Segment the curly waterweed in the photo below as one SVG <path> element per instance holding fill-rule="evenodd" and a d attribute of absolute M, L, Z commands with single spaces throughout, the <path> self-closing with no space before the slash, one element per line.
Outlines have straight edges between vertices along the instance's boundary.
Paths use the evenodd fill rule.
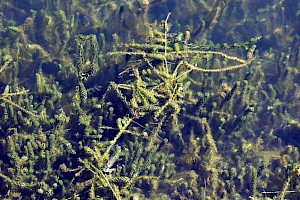
<path fill-rule="evenodd" d="M 36 117 L 38 116 L 34 113 L 24 108 L 11 100 L 11 97 L 21 95 L 27 94 L 29 90 L 21 89 L 19 91 L 19 89 L 15 92 L 10 92 L 11 88 L 9 85 L 6 85 L 3 92 L 0 95 L 0 100 L 4 101 L 5 103 L 9 104 L 14 107 L 29 115 L 31 115 Z M 0 76 L 2 72 L 12 65 L 13 65 L 13 60 L 11 56 L 9 55 L 5 56 L 4 55 L 3 61 L 4 59 L 4 64 L 1 66 L 0 71 Z"/>
<path fill-rule="evenodd" d="M 258 13 L 245 0 L 236 3 L 226 0 L 207 1 L 203 0 L 173 1 L 160 0 L 118 1 L 87 1 L 68 3 L 62 1 L 38 3 L 7 3 L 0 4 L 3 11 L 0 18 L 1 31 L 0 76 L 0 149 L 0 179 L 1 185 L 0 196 L 9 199 L 158 199 L 230 199 L 265 198 L 292 199 L 298 197 L 299 173 L 299 144 L 294 138 L 298 130 L 299 90 L 298 78 L 299 74 L 299 38 L 296 33 L 297 11 L 297 3 L 287 4 L 288 0 L 279 0 L 259 5 Z M 260 36 L 251 38 L 255 34 L 264 33 L 264 46 L 258 54 L 269 63 L 258 62 L 253 51 Z M 238 42 L 216 44 L 207 40 L 224 41 L 223 32 L 229 41 Z M 166 9 L 177 15 L 174 19 L 170 13 L 166 17 L 161 14 Z M 245 43 L 239 38 L 250 38 Z M 292 144 L 283 150 L 286 142 Z M 152 25 L 148 20 L 156 20 Z"/>
<path fill-rule="evenodd" d="M 76 65 L 77 69 L 78 87 L 80 95 L 81 104 L 85 104 L 87 100 L 87 92 L 84 83 L 89 77 L 94 75 L 98 71 L 97 70 L 98 48 L 99 50 L 97 39 L 95 35 L 91 34 L 86 36 L 82 35 L 77 35 L 75 39 L 75 41 L 77 48 L 77 63 Z M 90 58 L 86 61 L 85 54 L 85 47 L 90 50 L 91 54 Z M 88 67 L 90 68 L 86 70 L 87 66 Z"/>
<path fill-rule="evenodd" d="M 5 63 L 1 66 L 0 70 L 0 74 L 6 69 L 13 63 L 13 60 L 11 56 L 9 55 L 7 56 L 6 56 L 3 58 L 4 62 Z"/>
<path fill-rule="evenodd" d="M 98 48 L 98 43 L 95 35 L 87 35 L 89 36 L 78 35 L 75 40 L 75 41 L 77 48 L 77 64 L 76 64 L 78 72 L 78 78 L 80 81 L 84 81 L 88 79 L 88 77 L 93 75 L 97 72 L 97 68 Z M 87 44 L 88 43 L 90 44 L 91 52 L 91 57 L 89 62 L 85 62 L 84 53 L 84 48 Z M 86 64 L 91 66 L 90 69 L 89 69 L 85 71 Z"/>
<path fill-rule="evenodd" d="M 107 53 L 111 56 L 123 55 L 132 57 L 129 67 L 119 74 L 123 76 L 126 73 L 133 72 L 134 80 L 130 83 L 123 83 L 117 84 L 112 81 L 110 89 L 113 89 L 129 110 L 134 117 L 141 117 L 152 111 L 155 119 L 158 119 L 169 112 L 174 113 L 179 113 L 185 94 L 183 83 L 190 72 L 197 71 L 206 73 L 215 72 L 223 72 L 243 68 L 249 65 L 254 59 L 253 55 L 255 48 L 255 44 L 261 37 L 253 37 L 250 41 L 232 45 L 217 45 L 207 45 L 205 49 L 203 46 L 198 47 L 188 43 L 190 36 L 189 30 L 182 34 L 172 34 L 168 32 L 170 28 L 168 22 L 170 16 L 170 12 L 160 26 L 153 25 L 149 27 L 149 39 L 147 43 L 141 44 L 133 43 L 121 45 L 127 49 L 126 51 L 116 51 Z M 205 58 L 208 60 L 217 59 L 231 64 L 222 68 L 212 68 L 214 69 L 203 68 L 193 61 L 194 57 Z M 224 49 L 239 48 L 242 47 L 248 51 L 246 59 L 232 56 L 220 51 Z M 130 98 L 123 94 L 128 94 L 128 91 L 132 92 Z M 178 35 L 183 35 L 181 40 Z"/>
<path fill-rule="evenodd" d="M 15 107 L 25 113 L 31 115 L 35 116 L 37 115 L 33 113 L 26 109 L 15 103 L 11 100 L 10 101 L 10 97 L 20 95 L 26 94 L 29 91 L 27 90 L 22 90 L 17 92 L 9 93 L 8 94 L 9 86 L 7 85 L 4 91 L 0 96 L 0 100 L 2 100 L 7 103 Z"/>

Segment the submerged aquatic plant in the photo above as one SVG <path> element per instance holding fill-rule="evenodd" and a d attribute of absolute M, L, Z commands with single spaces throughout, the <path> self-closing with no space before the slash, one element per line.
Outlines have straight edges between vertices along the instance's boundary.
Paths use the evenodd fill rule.
<path fill-rule="evenodd" d="M 225 199 L 258 198 L 269 195 L 264 190 L 282 198 L 288 197 L 290 191 L 297 190 L 299 153 L 296 140 L 285 149 L 282 143 L 299 129 L 299 122 L 287 112 L 293 110 L 293 115 L 297 116 L 298 87 L 297 77 L 300 73 L 292 66 L 300 62 L 290 54 L 299 51 L 294 47 L 279 56 L 277 66 L 266 70 L 254 52 L 256 43 L 261 37 L 252 37 L 249 41 L 232 44 L 214 44 L 205 40 L 213 30 L 217 30 L 224 15 L 234 19 L 236 13 L 246 21 L 252 13 L 245 10 L 248 4 L 244 2 L 235 5 L 235 9 L 227 9 L 231 1 L 171 1 L 189 12 L 180 13 L 177 7 L 173 9 L 176 15 L 186 19 L 193 15 L 185 26 L 177 16 L 173 21 L 170 14 L 161 22 L 149 23 L 148 16 L 156 6 L 171 6 L 165 1 L 97 1 L 89 0 L 82 3 L 76 1 L 64 2 L 31 2 L 31 12 L 25 4 L 12 2 L 1 4 L 0 8 L 6 8 L 4 16 L 11 10 L 18 14 L 18 19 L 8 20 L 4 17 L 0 18 L 1 54 L 0 82 L 2 90 L 0 94 L 0 168 L 0 198 L 60 199 L 98 199 L 102 198 L 117 199 L 141 198 L 192 199 Z M 229 20 L 225 24 L 232 28 L 228 33 L 233 41 L 241 40 L 236 30 L 240 25 Z M 276 84 L 270 84 L 265 78 L 270 77 L 276 67 Z M 270 58 L 274 66 L 274 50 L 269 50 L 263 58 Z M 288 102 L 292 95 L 292 100 L 287 106 L 279 100 L 282 96 Z M 266 119 L 260 125 L 256 124 L 260 118 Z M 276 124 L 269 129 L 265 122 Z M 267 13 L 276 7 L 265 8 Z M 282 125 L 283 118 L 286 123 Z"/>

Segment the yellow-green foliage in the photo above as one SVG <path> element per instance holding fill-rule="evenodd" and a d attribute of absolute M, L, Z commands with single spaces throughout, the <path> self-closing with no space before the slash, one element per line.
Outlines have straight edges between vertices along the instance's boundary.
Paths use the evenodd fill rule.
<path fill-rule="evenodd" d="M 299 116 L 299 38 L 294 21 L 299 21 L 296 1 L 278 0 L 266 3 L 257 2 L 254 7 L 248 2 L 190 0 L 184 1 L 135 0 L 39 1 L 5 1 L 0 4 L 0 175 L 0 198 L 13 199 L 217 199 L 241 199 L 275 197 L 292 199 L 299 189 L 299 152 L 298 148 Z M 278 46 L 266 50 L 273 40 L 278 42 Z M 210 40 L 223 42 L 228 40 L 228 43 L 216 44 Z M 291 17 L 286 14 L 292 12 L 295 16 Z"/>

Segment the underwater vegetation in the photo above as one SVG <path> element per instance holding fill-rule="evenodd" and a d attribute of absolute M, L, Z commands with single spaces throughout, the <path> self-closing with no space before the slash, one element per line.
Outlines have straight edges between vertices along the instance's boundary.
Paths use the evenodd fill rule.
<path fill-rule="evenodd" d="M 27 1 L 0 2 L 0 193 L 0 199 L 206 199 L 297 199 L 300 195 L 300 166 L 299 159 L 300 131 L 300 76 L 299 3 L 295 1 L 275 0 L 270 2 L 215 0 L 210 1 L 196 0 L 123 0 L 107 1 L 101 0 Z"/>

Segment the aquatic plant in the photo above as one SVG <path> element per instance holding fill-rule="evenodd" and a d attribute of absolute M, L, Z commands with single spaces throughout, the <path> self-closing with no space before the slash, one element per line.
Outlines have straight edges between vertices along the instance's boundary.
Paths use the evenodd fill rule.
<path fill-rule="evenodd" d="M 299 84 L 298 80 L 299 52 L 297 36 L 290 37 L 290 27 L 272 30 L 270 20 L 265 21 L 260 17 L 273 16 L 275 25 L 288 21 L 286 0 L 274 5 L 257 2 L 256 6 L 263 7 L 255 18 L 265 26 L 254 26 L 246 35 L 241 23 L 251 24 L 250 18 L 254 12 L 247 2 L 236 3 L 228 1 L 171 1 L 187 13 L 171 7 L 166 1 L 127 1 L 117 0 L 108 2 L 89 0 L 82 3 L 57 1 L 25 2 L 31 4 L 30 8 L 22 2 L 6 2 L 0 5 L 4 13 L 0 19 L 0 46 L 0 158 L 0 194 L 1 198 L 60 199 L 98 199 L 102 198 L 117 199 L 142 198 L 147 199 L 230 199 L 276 197 L 280 199 L 296 196 L 299 187 L 298 172 L 299 153 L 297 135 L 299 128 L 298 114 Z M 273 30 L 276 40 L 296 41 L 288 50 L 278 54 L 276 49 L 262 50 L 261 45 L 272 38 Z M 149 22 L 148 16 L 158 7 L 172 10 L 172 15 L 168 14 L 165 20 Z M 224 26 L 228 27 L 226 43 L 214 35 L 219 36 L 218 30 Z M 258 55 L 255 45 L 260 41 Z M 275 14 L 280 7 L 280 17 Z M 165 17 L 164 12 L 155 16 Z M 257 34 L 263 34 L 258 37 L 252 37 Z"/>

